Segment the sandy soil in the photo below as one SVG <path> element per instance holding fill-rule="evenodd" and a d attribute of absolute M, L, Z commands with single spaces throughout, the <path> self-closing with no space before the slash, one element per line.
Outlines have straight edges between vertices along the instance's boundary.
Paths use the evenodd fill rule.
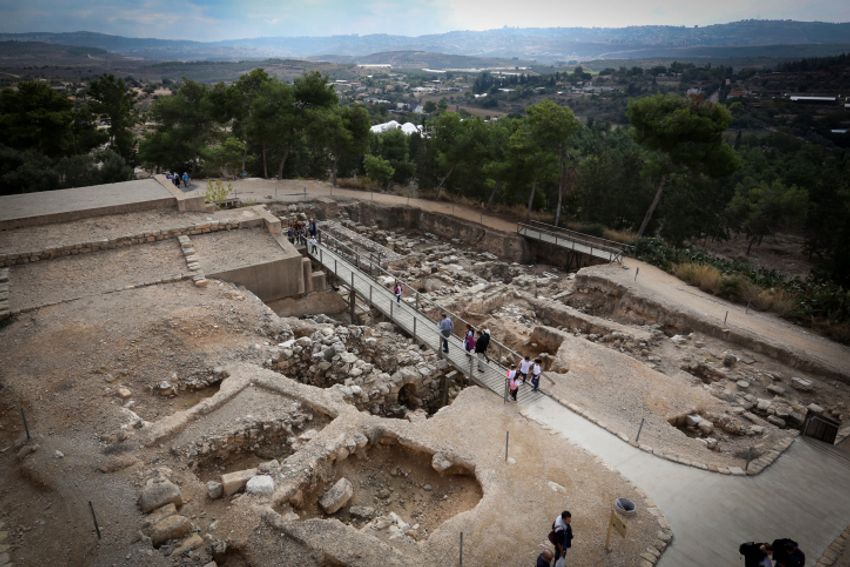
<path fill-rule="evenodd" d="M 63 257 L 52 260 L 12 266 L 10 270 L 10 306 L 13 311 L 26 310 L 39 306 L 86 297 L 90 297 L 136 285 L 183 277 L 190 274 L 176 238 L 137 246 L 106 250 L 89 254 Z"/>

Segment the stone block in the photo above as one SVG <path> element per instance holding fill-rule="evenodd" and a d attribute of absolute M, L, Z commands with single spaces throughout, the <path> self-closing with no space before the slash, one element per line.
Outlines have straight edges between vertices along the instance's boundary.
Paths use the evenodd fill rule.
<path fill-rule="evenodd" d="M 160 521 L 152 527 L 150 535 L 153 545 L 157 547 L 169 540 L 183 538 L 192 531 L 192 525 L 188 518 L 180 515 L 172 515 Z"/>
<path fill-rule="evenodd" d="M 351 483 L 348 479 L 343 477 L 338 480 L 322 497 L 319 502 L 324 511 L 329 514 L 335 513 L 349 502 L 353 495 L 353 487 Z"/>
<path fill-rule="evenodd" d="M 224 474 L 221 478 L 222 487 L 224 496 L 230 496 L 238 492 L 244 488 L 249 480 L 257 474 L 257 469 L 247 469 Z"/>
<path fill-rule="evenodd" d="M 246 485 L 246 492 L 250 494 L 269 496 L 273 494 L 274 490 L 274 482 L 271 476 L 267 475 L 258 475 L 249 479 Z"/>
<path fill-rule="evenodd" d="M 178 506 L 182 505 L 181 495 L 179 487 L 170 481 L 163 479 L 149 479 L 146 484 L 139 499 L 139 505 L 142 511 L 147 513 L 169 503 L 173 503 Z"/>
<path fill-rule="evenodd" d="M 173 515 L 177 514 L 177 509 L 173 502 L 154 510 L 147 516 L 145 518 L 142 525 L 142 529 L 146 531 L 150 529 L 154 525 L 166 518 Z"/>
<path fill-rule="evenodd" d="M 192 534 L 192 535 L 183 540 L 175 549 L 172 554 L 174 556 L 180 556 L 201 546 L 205 543 L 203 539 L 199 534 Z"/>
<path fill-rule="evenodd" d="M 814 390 L 814 385 L 811 380 L 799 377 L 791 377 L 791 387 L 799 391 L 806 392 L 810 392 Z"/>

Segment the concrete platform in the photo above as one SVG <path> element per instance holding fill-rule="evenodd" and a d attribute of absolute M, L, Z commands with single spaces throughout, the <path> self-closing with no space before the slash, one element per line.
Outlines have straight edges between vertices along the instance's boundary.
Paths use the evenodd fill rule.
<path fill-rule="evenodd" d="M 132 181 L 52 191 L 19 194 L 0 197 L 0 230 L 70 221 L 101 215 L 124 213 L 146 210 L 176 208 L 177 200 L 170 192 L 154 179 L 145 179 Z"/>

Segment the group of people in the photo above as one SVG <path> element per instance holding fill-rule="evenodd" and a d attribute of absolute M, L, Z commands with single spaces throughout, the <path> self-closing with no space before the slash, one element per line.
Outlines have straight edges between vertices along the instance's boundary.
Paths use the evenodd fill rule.
<path fill-rule="evenodd" d="M 794 540 L 782 538 L 769 543 L 763 543 L 749 542 L 741 544 L 739 548 L 739 553 L 744 556 L 744 567 L 803 567 L 805 563 L 805 555 Z"/>
<path fill-rule="evenodd" d="M 463 342 L 463 348 L 468 356 L 476 355 L 476 366 L 479 373 L 484 371 L 482 360 L 490 362 L 487 352 L 490 342 L 490 334 L 489 329 L 478 330 L 476 339 L 476 333 L 472 326 L 467 324 Z M 454 324 L 451 318 L 447 313 L 443 313 L 442 319 L 438 323 L 438 328 L 442 338 L 442 351 L 447 354 L 449 351 L 449 340 L 454 330 Z"/>
<path fill-rule="evenodd" d="M 294 244 L 305 244 L 309 242 L 311 246 L 311 253 L 316 251 L 318 244 L 317 238 L 318 234 L 318 227 L 315 219 L 311 218 L 308 223 L 302 223 L 299 219 L 295 219 L 289 226 L 287 230 L 287 237 L 290 242 Z"/>
<path fill-rule="evenodd" d="M 535 358 L 533 362 L 528 355 L 525 355 L 514 367 L 508 370 L 507 375 L 510 397 L 516 402 L 520 384 L 525 384 L 530 380 L 533 392 L 539 391 L 540 378 L 542 373 L 542 358 Z"/>
<path fill-rule="evenodd" d="M 545 549 L 537 556 L 536 567 L 564 567 L 566 564 L 566 555 L 572 544 L 573 534 L 571 523 L 571 513 L 565 510 L 558 515 L 553 522 L 550 531 L 548 535 L 548 539 L 553 546 L 553 550 Z"/>
<path fill-rule="evenodd" d="M 181 181 L 185 188 L 189 188 L 191 179 L 187 171 L 183 171 L 182 177 L 178 172 L 170 172 L 170 171 L 165 174 L 167 179 L 172 182 L 178 189 L 181 185 Z"/>

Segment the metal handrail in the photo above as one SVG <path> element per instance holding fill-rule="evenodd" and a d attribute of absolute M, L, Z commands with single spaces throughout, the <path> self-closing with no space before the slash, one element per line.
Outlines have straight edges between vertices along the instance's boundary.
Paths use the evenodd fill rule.
<path fill-rule="evenodd" d="M 447 308 L 430 299 L 424 298 L 416 288 L 401 278 L 385 269 L 379 265 L 374 265 L 370 259 L 369 264 L 371 268 L 393 278 L 394 280 L 403 284 L 405 288 L 414 290 L 414 295 L 416 303 L 415 309 L 428 319 L 436 323 L 437 322 L 420 308 L 420 304 L 423 302 L 436 308 L 442 312 L 447 314 L 463 324 L 473 326 L 472 324 Z M 322 238 L 322 232 L 320 229 L 319 234 L 319 243 L 322 245 L 327 245 L 328 240 L 336 244 L 328 247 L 334 249 L 335 247 L 348 249 L 355 257 L 355 267 L 360 268 L 359 255 L 348 246 L 335 237 L 326 235 Z M 490 343 L 511 355 L 518 360 L 522 358 L 521 355 L 506 345 L 498 341 L 491 335 Z M 507 370 L 508 368 L 500 363 L 494 357 L 492 358 L 500 368 Z M 554 380 L 548 377 L 545 373 L 541 373 L 541 377 L 545 377 L 549 382 L 554 383 Z M 461 339 L 461 335 L 457 332 L 456 336 Z M 308 246 L 308 254 L 312 255 L 310 251 Z M 374 282 L 378 285 L 383 288 L 378 282 Z"/>
<path fill-rule="evenodd" d="M 618 242 L 595 236 L 582 233 L 536 221 L 518 222 L 518 230 L 523 227 L 540 232 L 544 232 L 553 235 L 567 236 L 577 241 L 590 245 L 594 245 L 599 249 L 611 252 L 622 252 L 631 247 L 627 244 Z"/>

